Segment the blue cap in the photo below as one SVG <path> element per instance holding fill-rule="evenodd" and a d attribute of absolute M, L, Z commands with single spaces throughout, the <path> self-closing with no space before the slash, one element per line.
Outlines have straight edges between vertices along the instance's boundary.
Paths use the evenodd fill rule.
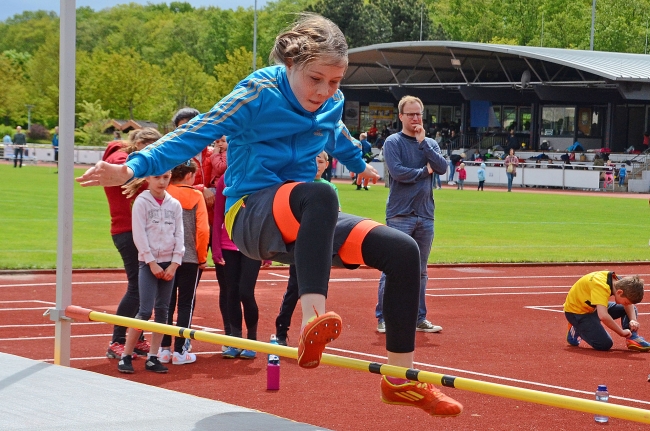
<path fill-rule="evenodd" d="M 606 385 L 598 385 L 598 386 L 597 390 L 600 391 L 606 391 L 608 390 Z"/>

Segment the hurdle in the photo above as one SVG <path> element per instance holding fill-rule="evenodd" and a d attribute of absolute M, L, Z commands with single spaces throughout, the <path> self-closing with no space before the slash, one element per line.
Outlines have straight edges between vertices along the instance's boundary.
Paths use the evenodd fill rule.
<path fill-rule="evenodd" d="M 642 423 L 650 424 L 650 411 L 632 407 L 600 402 L 506 385 L 412 369 L 323 353 L 321 363 L 327 365 L 427 383 L 483 394 L 587 413 L 596 414 Z M 98 312 L 82 307 L 71 305 L 65 309 L 66 316 L 77 321 L 94 321 L 133 328 L 201 341 L 247 349 L 294 359 L 298 357 L 297 348 L 283 346 L 252 340 L 174 326 Z"/>

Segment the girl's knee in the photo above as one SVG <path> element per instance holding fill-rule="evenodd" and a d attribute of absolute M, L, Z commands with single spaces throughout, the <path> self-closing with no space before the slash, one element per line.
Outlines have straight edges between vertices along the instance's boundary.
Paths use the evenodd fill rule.
<path fill-rule="evenodd" d="M 152 312 L 141 312 L 141 311 L 134 317 L 137 319 L 147 321 L 151 318 Z"/>

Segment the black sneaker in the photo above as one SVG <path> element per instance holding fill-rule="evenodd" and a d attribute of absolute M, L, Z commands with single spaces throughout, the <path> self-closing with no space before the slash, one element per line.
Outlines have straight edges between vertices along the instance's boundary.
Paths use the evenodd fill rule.
<path fill-rule="evenodd" d="M 132 374 L 134 371 L 132 364 L 132 356 L 128 355 L 120 359 L 118 363 L 118 371 L 122 373 Z"/>
<path fill-rule="evenodd" d="M 287 336 L 285 335 L 279 335 L 276 337 L 276 341 L 278 345 L 287 346 Z"/>
<path fill-rule="evenodd" d="M 158 373 L 166 373 L 168 372 L 168 368 L 161 364 L 157 357 L 158 356 L 152 356 L 148 358 L 145 364 L 145 368 L 146 370 Z"/>

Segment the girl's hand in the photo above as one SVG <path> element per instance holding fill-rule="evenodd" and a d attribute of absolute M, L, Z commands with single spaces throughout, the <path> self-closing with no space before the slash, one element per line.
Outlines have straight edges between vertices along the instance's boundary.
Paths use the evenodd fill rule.
<path fill-rule="evenodd" d="M 433 170 L 430 165 L 431 164 L 427 163 L 427 169 L 429 174 L 433 174 Z"/>
<path fill-rule="evenodd" d="M 133 177 L 134 173 L 128 166 L 112 164 L 102 161 L 98 161 L 95 166 L 88 169 L 82 176 L 75 179 L 82 187 L 95 186 L 102 186 L 106 187 L 111 186 L 118 186 L 123 184 Z"/>
<path fill-rule="evenodd" d="M 155 277 L 159 279 L 163 279 L 164 271 L 158 264 L 156 261 L 153 261 L 148 264 L 152 273 Z"/>
<path fill-rule="evenodd" d="M 172 262 L 164 271 L 164 273 L 162 277 L 161 278 L 166 281 L 171 281 L 174 277 L 176 270 L 179 265 L 176 263 Z"/>
<path fill-rule="evenodd" d="M 627 338 L 631 336 L 632 335 L 630 330 L 628 329 L 623 329 L 621 336 Z"/>
<path fill-rule="evenodd" d="M 640 329 L 640 325 L 638 321 L 634 320 L 630 320 L 629 325 L 630 330 L 634 332 L 636 332 Z"/>
<path fill-rule="evenodd" d="M 272 261 L 270 260 L 263 260 L 262 263 L 262 267 L 267 268 L 271 266 L 272 265 Z"/>

